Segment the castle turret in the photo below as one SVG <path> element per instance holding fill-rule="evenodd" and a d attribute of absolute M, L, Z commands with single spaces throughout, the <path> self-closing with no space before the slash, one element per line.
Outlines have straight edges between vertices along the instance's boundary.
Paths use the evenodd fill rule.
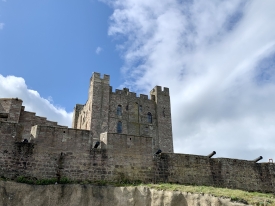
<path fill-rule="evenodd" d="M 90 86 L 88 96 L 88 100 L 85 105 L 79 105 L 78 103 L 74 109 L 74 113 L 72 127 L 77 129 L 81 129 L 92 130 L 94 138 L 99 139 L 101 133 L 108 131 L 108 119 L 109 105 L 110 87 L 109 82 L 110 78 L 108 74 L 101 78 L 99 73 L 94 72 L 90 80 Z"/>
<path fill-rule="evenodd" d="M 99 73 L 93 73 L 93 74 L 90 80 L 89 99 L 90 104 L 89 106 L 90 112 L 91 110 L 89 119 L 91 119 L 90 126 L 90 128 L 86 128 L 94 132 L 94 138 L 100 138 L 100 134 L 105 132 L 108 131 L 108 119 L 110 91 L 110 87 L 109 83 L 110 79 L 109 75 L 103 75 L 105 76 L 101 79 Z"/>
<path fill-rule="evenodd" d="M 150 93 L 151 95 L 151 99 L 155 101 L 156 105 L 156 118 L 158 130 L 157 131 L 157 136 L 155 142 L 155 146 L 159 148 L 162 152 L 173 152 L 173 145 L 172 132 L 171 113 L 170 98 L 169 93 L 169 89 L 165 87 L 164 87 L 163 91 L 160 86 L 157 86 L 152 89 Z"/>

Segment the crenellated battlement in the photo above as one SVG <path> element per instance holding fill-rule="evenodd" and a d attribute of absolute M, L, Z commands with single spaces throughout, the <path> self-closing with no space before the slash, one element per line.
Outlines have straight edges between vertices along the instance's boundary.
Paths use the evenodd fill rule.
<path fill-rule="evenodd" d="M 123 88 L 122 90 L 120 89 L 115 89 L 114 93 L 112 90 L 110 90 L 111 94 L 119 95 L 123 95 L 131 97 L 136 97 L 136 93 L 134 92 L 130 92 L 128 88 Z"/>
<path fill-rule="evenodd" d="M 105 74 L 104 73 L 103 78 L 101 78 L 101 74 L 96 72 L 95 71 L 92 75 L 92 77 L 90 79 L 91 82 L 101 82 L 107 84 L 111 83 L 110 82 L 110 76 Z"/>
<path fill-rule="evenodd" d="M 137 95 L 135 92 L 131 92 L 130 93 L 129 88 L 123 88 L 122 90 L 118 89 L 114 90 L 116 91 L 114 92 L 113 93 L 111 89 L 110 92 L 111 90 L 111 94 L 120 95 L 124 95 L 129 97 L 129 98 L 140 98 L 142 100 L 151 100 L 148 97 L 148 95 L 142 94 L 139 95 L 139 97 Z"/>
<path fill-rule="evenodd" d="M 140 94 L 140 99 L 147 100 L 148 100 L 148 95 Z"/>
<path fill-rule="evenodd" d="M 169 88 L 165 87 L 164 86 L 163 90 L 161 86 L 156 86 L 151 90 L 150 94 L 153 95 L 162 95 L 169 96 Z"/>

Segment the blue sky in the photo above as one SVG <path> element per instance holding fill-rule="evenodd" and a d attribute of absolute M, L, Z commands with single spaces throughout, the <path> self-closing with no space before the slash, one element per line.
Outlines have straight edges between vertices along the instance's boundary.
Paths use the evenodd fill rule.
<path fill-rule="evenodd" d="M 74 0 L 70 1 L 53 1 L 45 0 L 39 1 L 28 0 L 24 1 L 10 1 L 0 2 L 0 21 L 4 22 L 4 26 L 0 33 L 0 63 L 1 61 L 0 73 L 5 76 L 10 75 L 18 76 L 24 78 L 29 88 L 39 91 L 40 95 L 46 98 L 50 97 L 54 100 L 54 104 L 60 105 L 70 112 L 78 101 L 81 103 L 86 101 L 89 78 L 94 70 L 95 71 L 112 75 L 111 83 L 117 88 L 121 82 L 121 79 L 119 70 L 122 65 L 122 61 L 116 48 L 116 42 L 108 34 L 108 27 L 109 17 L 112 13 L 111 8 L 101 2 L 88 0 L 78 1 Z M 98 47 L 102 48 L 100 52 L 96 53 Z"/>
<path fill-rule="evenodd" d="M 89 79 L 93 71 L 111 75 L 111 84 L 112 88 L 129 87 L 131 91 L 147 94 L 156 85 L 169 87 L 171 96 L 174 144 L 176 152 L 206 155 L 213 150 L 217 151 L 217 156 L 245 159 L 254 159 L 262 154 L 265 162 L 270 158 L 275 158 L 275 43 L 275 1 L 271 0 L 260 1 L 256 0 L 245 1 L 241 0 L 212 1 L 198 0 L 164 0 L 156 4 L 154 0 L 103 0 L 61 1 L 45 0 L 35 1 L 27 0 L 23 1 L 1 0 L 0 5 L 0 97 L 20 97 L 24 102 L 26 109 L 65 125 L 70 125 L 73 107 L 77 103 L 85 104 L 87 98 Z"/>

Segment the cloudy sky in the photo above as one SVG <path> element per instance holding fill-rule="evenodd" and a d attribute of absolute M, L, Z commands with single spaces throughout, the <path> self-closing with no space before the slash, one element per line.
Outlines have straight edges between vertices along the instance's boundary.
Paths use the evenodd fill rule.
<path fill-rule="evenodd" d="M 77 103 L 86 103 L 89 79 L 93 71 L 111 75 L 111 85 L 115 88 L 129 87 L 134 92 L 147 94 L 156 85 L 169 87 L 171 96 L 174 144 L 175 152 L 206 155 L 215 149 L 217 153 L 216 157 L 226 157 L 251 160 L 262 155 L 267 162 L 269 158 L 275 159 L 275 7 L 275 0 L 230 0 L 226 1 L 214 0 L 210 1 L 200 0 L 163 0 L 159 2 L 152 0 L 85 0 L 79 1 L 29 0 L 21 1 L 1 0 L 0 5 L 0 97 L 18 97 L 22 99 L 26 108 L 61 124 L 70 125 L 73 107 Z"/>

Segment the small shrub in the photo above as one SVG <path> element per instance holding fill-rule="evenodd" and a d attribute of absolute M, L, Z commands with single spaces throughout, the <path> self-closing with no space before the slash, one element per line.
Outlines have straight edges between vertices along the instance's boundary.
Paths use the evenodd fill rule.
<path fill-rule="evenodd" d="M 56 178 L 51 178 L 53 179 L 40 179 L 35 181 L 35 184 L 38 185 L 45 185 L 54 184 L 58 181 L 57 180 Z"/>
<path fill-rule="evenodd" d="M 0 179 L 0 181 L 8 181 L 9 179 L 3 176 L 1 176 Z"/>
<path fill-rule="evenodd" d="M 62 184 L 68 184 L 73 182 L 66 177 L 62 177 L 62 179 L 61 177 L 59 183 Z"/>
<path fill-rule="evenodd" d="M 17 182 L 22 183 L 30 184 L 34 184 L 34 180 L 31 179 L 23 176 L 18 176 L 16 179 Z"/>

